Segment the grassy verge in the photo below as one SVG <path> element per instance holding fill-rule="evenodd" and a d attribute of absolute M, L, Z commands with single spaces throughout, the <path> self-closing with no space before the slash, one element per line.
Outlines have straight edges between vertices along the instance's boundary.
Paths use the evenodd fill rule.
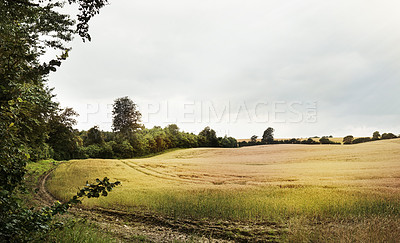
<path fill-rule="evenodd" d="M 58 225 L 64 225 L 61 227 L 56 227 L 47 234 L 40 237 L 42 239 L 38 242 L 58 242 L 62 243 L 79 242 L 85 243 L 96 242 L 102 243 L 103 242 L 117 242 L 117 240 L 113 239 L 108 232 L 101 231 L 92 223 L 81 220 L 74 219 L 70 216 L 56 217 L 55 219 Z M 22 194 L 21 196 L 24 202 L 28 206 L 34 206 L 34 200 L 35 188 L 37 187 L 40 176 L 57 167 L 61 162 L 53 160 L 45 160 L 41 161 L 28 163 L 26 167 L 27 171 L 25 180 L 26 182 L 26 193 Z"/>
<path fill-rule="evenodd" d="M 38 242 L 48 242 L 69 243 L 73 242 L 88 243 L 106 243 L 119 242 L 111 237 L 110 237 L 108 233 L 100 230 L 92 223 L 82 220 L 77 220 L 69 218 L 64 218 L 63 221 L 64 226 L 51 231 L 42 239 Z"/>

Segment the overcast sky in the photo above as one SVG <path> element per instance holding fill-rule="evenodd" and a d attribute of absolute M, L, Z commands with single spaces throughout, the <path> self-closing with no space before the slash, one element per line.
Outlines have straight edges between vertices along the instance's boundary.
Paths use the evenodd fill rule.
<path fill-rule="evenodd" d="M 396 0 L 312 0 L 253 0 L 249 1 L 225 0 L 140 0 L 110 0 L 110 5 L 106 7 L 89 23 L 92 42 L 84 43 L 77 37 L 71 44 L 73 48 L 68 59 L 57 72 L 51 75 L 49 83 L 62 107 L 72 107 L 80 113 L 77 128 L 84 130 L 98 124 L 102 130 L 111 130 L 111 115 L 113 99 L 128 95 L 139 107 L 146 127 L 161 126 L 176 123 L 183 130 L 197 133 L 206 126 L 214 128 L 219 136 L 229 135 L 238 138 L 248 138 L 254 134 L 260 136 L 268 126 L 275 128 L 275 137 L 303 137 L 327 135 L 340 136 L 351 134 L 357 136 L 371 136 L 373 131 L 400 133 L 400 1 Z"/>

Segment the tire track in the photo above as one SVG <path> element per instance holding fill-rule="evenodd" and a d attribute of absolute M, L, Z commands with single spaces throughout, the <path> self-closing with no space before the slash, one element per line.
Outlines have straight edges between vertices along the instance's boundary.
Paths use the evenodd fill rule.
<path fill-rule="evenodd" d="M 134 212 L 129 212 L 98 207 L 92 208 L 74 207 L 70 211 L 75 217 L 86 218 L 97 224 L 101 228 L 106 230 L 119 239 L 123 241 L 132 241 L 138 236 L 145 236 L 148 242 L 171 242 L 175 241 L 218 242 L 280 242 L 280 236 L 285 232 L 285 226 L 270 222 L 215 221 L 209 220 L 201 220 L 185 219 L 169 217 L 142 211 Z M 50 177 L 53 169 L 39 178 L 38 185 L 37 201 L 42 205 L 49 206 L 57 200 L 46 188 L 46 182 Z"/>

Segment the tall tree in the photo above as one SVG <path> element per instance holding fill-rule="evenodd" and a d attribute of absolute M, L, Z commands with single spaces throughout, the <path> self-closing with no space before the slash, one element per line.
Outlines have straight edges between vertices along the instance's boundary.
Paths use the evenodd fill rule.
<path fill-rule="evenodd" d="M 70 16 L 59 12 L 65 2 L 61 0 L 0 0 L 0 139 L 0 229 L 0 242 L 17 242 L 29 239 L 28 232 L 43 230 L 44 226 L 32 217 L 28 220 L 25 216 L 30 215 L 29 211 L 24 211 L 18 203 L 15 197 L 15 191 L 22 184 L 25 171 L 26 162 L 31 158 L 40 158 L 37 153 L 45 147 L 45 139 L 47 135 L 46 122 L 55 110 L 56 104 L 52 100 L 51 90 L 47 89 L 46 81 L 48 73 L 55 71 L 68 56 L 69 47 L 65 44 L 71 41 L 74 34 L 78 33 L 85 40 L 91 40 L 88 31 L 88 21 L 106 4 L 106 0 L 69 0 L 68 3 L 75 3 L 79 4 L 78 24 L 74 28 L 74 19 Z M 58 56 L 44 61 L 44 55 L 49 49 L 54 49 L 58 52 Z"/>
<path fill-rule="evenodd" d="M 105 143 L 103 134 L 100 130 L 98 126 L 94 126 L 88 130 L 86 137 L 86 139 L 84 139 L 84 145 L 86 146 L 90 145 L 95 144 L 103 145 Z"/>
<path fill-rule="evenodd" d="M 273 143 L 274 139 L 274 129 L 272 127 L 268 127 L 264 132 L 262 138 L 262 142 L 266 143 L 268 144 Z"/>
<path fill-rule="evenodd" d="M 74 158 L 78 152 L 78 148 L 82 142 L 78 134 L 74 131 L 73 127 L 76 123 L 76 121 L 73 117 L 79 115 L 71 108 L 65 108 L 64 110 L 60 110 L 57 114 L 53 114 L 50 118 L 48 122 L 48 128 L 49 132 L 47 142 L 53 150 L 53 155 L 54 159 L 59 160 L 66 160 Z"/>
<path fill-rule="evenodd" d="M 352 144 L 352 143 L 354 139 L 355 138 L 351 135 L 349 135 L 343 138 L 343 144 Z"/>
<path fill-rule="evenodd" d="M 379 140 L 381 137 L 380 133 L 378 132 L 380 131 L 376 131 L 373 133 L 372 140 Z"/>
<path fill-rule="evenodd" d="M 118 133 L 125 137 L 129 137 L 132 133 L 138 129 L 144 126 L 140 124 L 141 118 L 141 113 L 137 109 L 137 105 L 129 98 L 127 96 L 119 98 L 114 101 L 112 115 L 113 113 L 113 122 L 112 127 L 113 131 Z"/>
<path fill-rule="evenodd" d="M 216 135 L 216 132 L 208 126 L 207 125 L 199 134 L 199 146 L 210 147 L 218 147 L 218 139 Z"/>

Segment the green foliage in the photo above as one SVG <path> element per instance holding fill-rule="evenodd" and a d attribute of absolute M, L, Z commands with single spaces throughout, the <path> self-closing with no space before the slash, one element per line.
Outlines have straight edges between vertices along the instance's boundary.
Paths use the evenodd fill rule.
<path fill-rule="evenodd" d="M 322 144 L 339 144 L 341 143 L 336 143 L 330 140 L 329 139 L 328 137 L 324 136 L 323 137 L 319 139 L 319 142 Z"/>
<path fill-rule="evenodd" d="M 380 131 L 376 131 L 373 133 L 372 140 L 379 140 L 381 136 L 379 132 Z"/>
<path fill-rule="evenodd" d="M 367 142 L 371 141 L 371 138 L 369 137 L 360 137 L 362 138 L 358 138 L 354 139 L 352 143 L 355 144 Z"/>
<path fill-rule="evenodd" d="M 134 155 L 134 150 L 132 146 L 129 142 L 128 140 L 123 140 L 123 141 L 119 143 L 112 141 L 114 142 L 110 142 L 111 147 L 115 157 L 120 158 L 132 158 Z"/>
<path fill-rule="evenodd" d="M 87 182 L 83 188 L 79 190 L 75 196 L 66 202 L 63 203 L 57 202 L 51 206 L 42 208 L 38 211 L 21 207 L 17 200 L 9 194 L 2 195 L 0 203 L 2 213 L 0 215 L 0 226 L 2 230 L 0 232 L 0 239 L 4 242 L 25 242 L 35 240 L 39 240 L 45 236 L 43 235 L 59 225 L 51 223 L 54 215 L 66 213 L 69 208 L 73 205 L 80 204 L 84 198 L 97 198 L 101 196 L 107 196 L 110 191 L 116 186 L 120 185 L 120 181 L 112 182 L 106 177 L 102 180 L 96 179 L 96 184 L 90 184 Z"/>
<path fill-rule="evenodd" d="M 381 139 L 390 139 L 397 138 L 397 136 L 392 133 L 383 133 Z"/>
<path fill-rule="evenodd" d="M 72 126 L 76 124 L 76 120 L 72 117 L 79 115 L 71 108 L 65 108 L 64 110 L 60 110 L 56 113 L 51 115 L 48 124 L 48 137 L 47 142 L 53 151 L 53 158 L 57 160 L 66 160 L 74 158 L 79 157 L 79 148 L 82 144 L 82 141 Z"/>
<path fill-rule="evenodd" d="M 274 129 L 272 127 L 268 127 L 264 132 L 262 138 L 262 142 L 269 144 L 273 143 L 274 141 L 274 137 L 273 132 L 274 134 Z"/>
<path fill-rule="evenodd" d="M 69 243 L 73 242 L 88 243 L 99 243 L 120 242 L 114 239 L 113 239 L 107 234 L 102 230 L 100 229 L 94 224 L 81 219 L 77 220 L 68 219 L 64 221 L 62 226 L 48 232 L 45 236 L 40 242 L 46 242 Z"/>
<path fill-rule="evenodd" d="M 218 139 L 214 130 L 207 126 L 200 132 L 198 136 L 199 146 L 204 147 L 218 147 Z"/>
<path fill-rule="evenodd" d="M 219 141 L 220 147 L 227 148 L 234 148 L 238 146 L 237 144 L 237 140 L 235 138 L 231 137 L 228 137 L 226 136 L 222 138 L 219 138 Z"/>
<path fill-rule="evenodd" d="M 104 136 L 102 132 L 100 131 L 98 126 L 94 126 L 87 131 L 87 135 L 86 136 L 83 140 L 84 145 L 86 146 L 94 144 L 103 145 L 105 141 L 104 140 Z"/>
<path fill-rule="evenodd" d="M 343 138 L 343 144 L 352 144 L 353 143 L 354 137 L 351 135 L 349 135 Z"/>
<path fill-rule="evenodd" d="M 85 39 L 90 39 L 88 32 L 88 22 L 105 4 L 106 0 L 91 0 L 87 1 L 75 0 L 70 0 L 69 3 L 79 3 L 79 10 L 77 30 L 74 30 L 74 21 L 70 16 L 57 12 L 64 6 L 64 1 L 36 0 L 0 0 L 0 138 L 0 237 L 3 241 L 26 241 L 34 231 L 42 232 L 48 230 L 48 222 L 50 218 L 44 211 L 38 212 L 20 207 L 20 199 L 16 196 L 17 190 L 23 183 L 26 163 L 30 160 L 37 160 L 50 157 L 56 147 L 57 155 L 59 147 L 46 140 L 54 127 L 48 123 L 58 110 L 58 104 L 52 100 L 53 96 L 45 83 L 48 74 L 55 71 L 68 56 L 69 48 L 65 44 L 72 40 L 73 34 L 77 32 Z M 49 49 L 53 49 L 60 54 L 53 59 L 42 62 L 44 55 Z M 65 149 L 72 150 L 67 143 Z"/>
<path fill-rule="evenodd" d="M 141 113 L 137 109 L 137 105 L 130 99 L 126 95 L 126 97 L 119 98 L 114 101 L 112 115 L 113 113 L 113 122 L 112 127 L 114 132 L 118 132 L 122 136 L 125 138 L 129 137 L 133 132 L 142 127 L 140 123 L 141 117 Z"/>

